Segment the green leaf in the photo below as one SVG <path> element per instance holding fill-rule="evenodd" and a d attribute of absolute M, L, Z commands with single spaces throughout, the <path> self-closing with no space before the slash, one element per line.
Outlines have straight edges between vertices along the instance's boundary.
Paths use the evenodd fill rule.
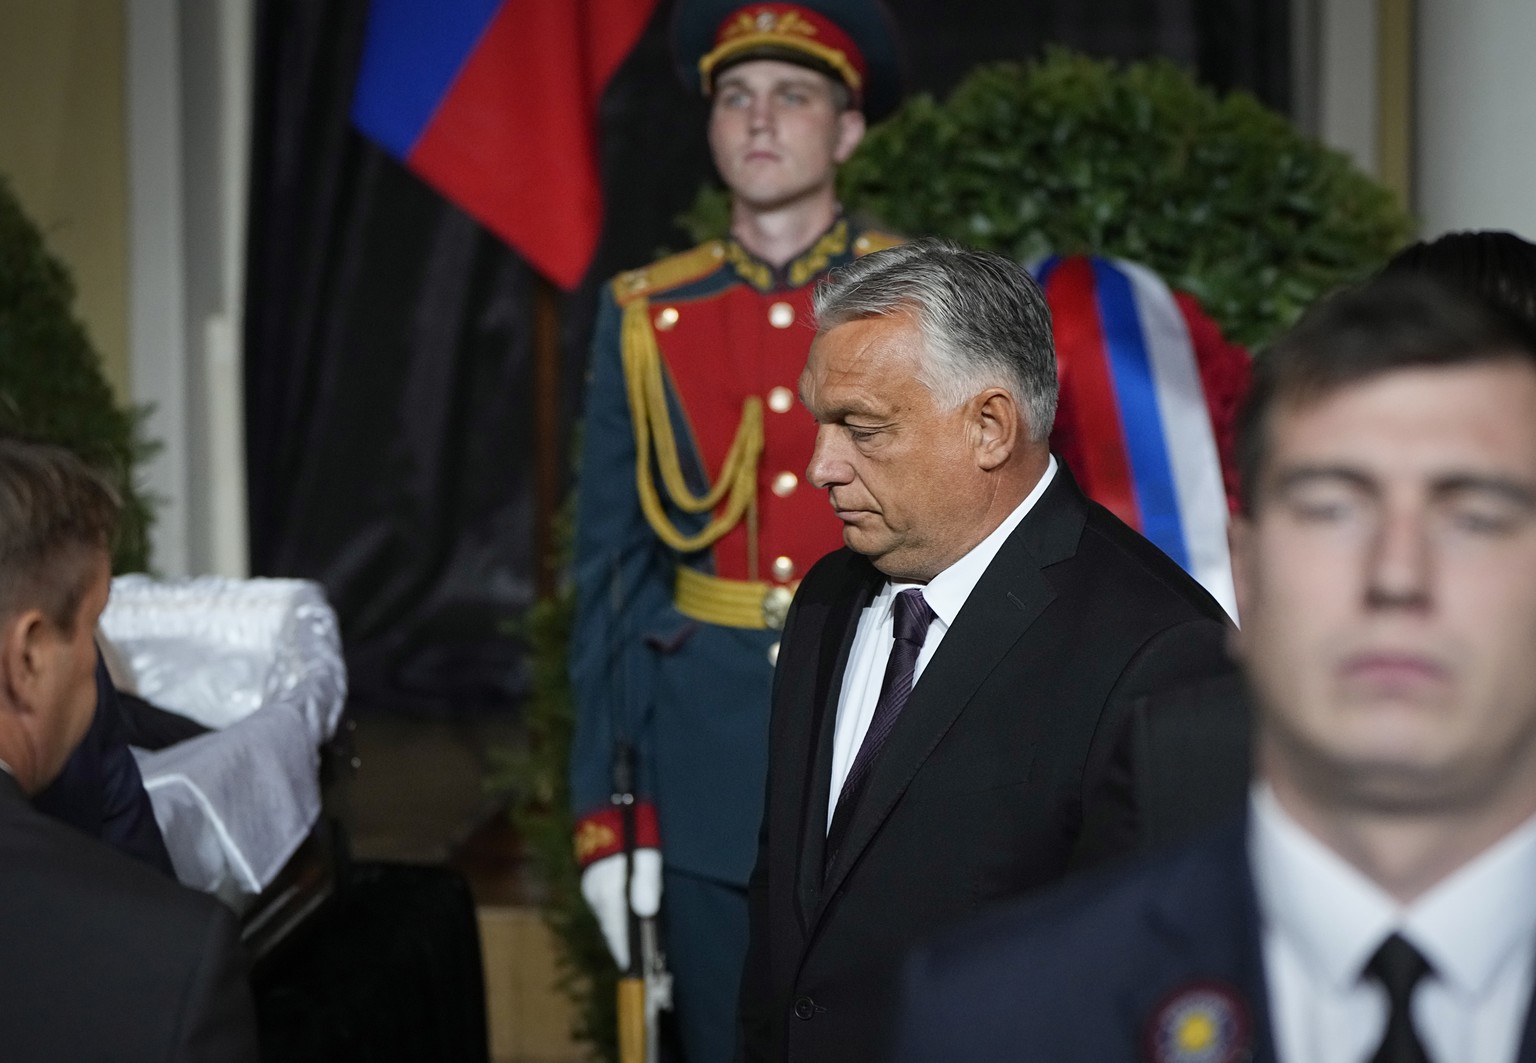
<path fill-rule="evenodd" d="M 147 407 L 120 408 L 102 372 L 100 359 L 73 310 L 75 291 L 65 267 L 47 252 L 41 233 L 22 211 L 7 182 L 0 175 L 0 430 L 64 446 L 95 466 L 115 484 L 124 505 L 113 553 L 114 572 L 141 571 L 148 567 L 153 500 L 139 485 L 138 470 L 157 447 L 142 434 Z"/>

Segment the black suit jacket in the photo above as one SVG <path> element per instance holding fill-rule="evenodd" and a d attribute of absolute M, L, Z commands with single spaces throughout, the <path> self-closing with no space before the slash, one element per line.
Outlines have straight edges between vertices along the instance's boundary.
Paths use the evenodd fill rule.
<path fill-rule="evenodd" d="M 1055 881 L 1071 866 L 1088 793 L 1097 792 L 1122 713 L 1142 693 L 1220 668 L 1227 623 L 1219 606 L 1166 556 L 1080 492 L 1063 465 L 1056 478 L 990 564 L 926 668 L 876 762 L 836 853 L 825 852 L 832 737 L 845 664 L 861 611 L 884 582 L 868 560 L 844 549 L 825 558 L 804 578 L 786 626 L 775 679 L 767 802 L 757 866 L 750 885 L 751 939 L 741 998 L 745 1054 L 753 1060 L 840 1061 L 880 1058 L 893 1020 L 900 958 L 918 938 L 989 903 Z"/>
<path fill-rule="evenodd" d="M 1245 820 L 1243 816 L 1118 874 L 1070 883 L 1049 895 L 991 914 L 915 953 L 907 968 L 897 1055 L 898 1063 L 1016 1063 L 1022 1059 L 1061 1063 L 1114 1063 L 1179 1058 L 1175 1052 L 1156 1050 L 1192 1012 L 1210 1017 L 1220 1044 L 1211 1046 L 1208 1058 L 1276 1063 L 1255 893 L 1247 856 Z M 1536 1063 L 1536 1029 L 1528 1012 L 1518 1062 Z"/>
<path fill-rule="evenodd" d="M 0 992 L 0 1057 L 11 1063 L 139 1063 L 256 1061 L 254 1013 L 234 917 L 219 901 L 186 888 L 33 809 L 9 774 L 0 770 L 0 952 L 6 970 Z"/>
<path fill-rule="evenodd" d="M 1149 852 L 1184 841 L 1237 816 L 1245 809 L 1252 772 L 1252 714 L 1247 689 L 1239 672 L 1229 671 L 1138 698 L 1122 728 L 1100 793 L 1090 802 L 1091 816 L 1085 824 L 1081 854 L 1093 858 L 1133 852 Z"/>
<path fill-rule="evenodd" d="M 35 808 L 153 867 L 173 881 L 176 876 L 140 772 L 131 751 L 119 695 L 108 674 L 104 659 L 98 652 L 96 671 L 97 704 L 89 730 L 66 762 L 58 777 L 32 799 Z"/>

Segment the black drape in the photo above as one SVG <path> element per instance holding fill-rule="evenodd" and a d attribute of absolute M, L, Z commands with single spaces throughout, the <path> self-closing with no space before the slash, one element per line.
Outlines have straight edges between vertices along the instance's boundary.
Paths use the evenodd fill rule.
<path fill-rule="evenodd" d="M 341 617 L 355 705 L 447 710 L 510 706 L 526 685 L 514 625 L 534 596 L 534 448 L 569 443 L 535 438 L 531 357 L 534 279 L 519 258 L 351 129 L 347 119 L 366 15 L 366 0 L 259 0 L 245 346 L 252 572 L 304 576 L 322 581 Z M 977 62 L 1035 55 L 1049 42 L 1127 60 L 1161 53 L 1186 63 L 1216 88 L 1244 87 L 1283 111 L 1289 100 L 1288 0 L 887 0 L 906 38 L 912 88 L 944 94 Z M 671 222 L 711 172 L 703 132 L 706 109 L 674 80 L 666 33 L 673 3 L 664 1 L 605 96 L 600 124 L 608 211 L 602 244 L 586 283 L 561 301 L 564 424 L 574 420 L 597 286 L 605 277 L 685 242 Z"/>
<path fill-rule="evenodd" d="M 355 704 L 411 705 L 432 708 L 508 704 L 520 689 L 517 646 L 506 630 L 533 597 L 530 273 L 518 257 L 349 128 L 348 115 L 366 4 L 273 0 L 259 7 L 246 332 L 252 570 L 321 579 L 341 617 Z"/>
<path fill-rule="evenodd" d="M 253 981 L 263 1063 L 486 1063 L 489 1057 L 483 970 L 474 899 L 462 874 L 443 868 L 369 862 L 351 867 L 338 892 Z"/>

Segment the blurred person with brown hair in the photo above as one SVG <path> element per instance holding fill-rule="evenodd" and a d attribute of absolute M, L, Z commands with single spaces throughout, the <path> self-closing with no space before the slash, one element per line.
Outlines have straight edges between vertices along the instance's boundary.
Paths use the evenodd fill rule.
<path fill-rule="evenodd" d="M 243 1061 L 256 1059 L 254 1014 L 234 916 L 218 902 L 184 887 L 35 810 L 27 799 L 53 782 L 93 722 L 97 704 L 95 627 L 110 593 L 109 549 L 120 506 L 112 489 L 67 450 L 0 438 L 0 910 L 5 911 L 0 947 L 9 975 L 0 997 L 0 1051 L 8 1061 Z"/>
<path fill-rule="evenodd" d="M 1536 331 L 1505 312 L 1469 301 L 1421 276 L 1388 276 L 1320 303 L 1261 358 L 1239 436 L 1244 509 L 1233 525 L 1233 552 L 1243 626 L 1233 642 L 1254 701 L 1255 780 L 1240 818 L 1124 871 L 997 914 L 921 951 L 909 967 L 901 1063 L 1001 1063 L 1024 1054 L 1061 1063 L 1136 1059 L 1324 1063 L 1528 1063 L 1536 1059 L 1536 902 L 1536 567 Z"/>
<path fill-rule="evenodd" d="M 1383 275 L 1418 274 L 1432 277 L 1464 296 L 1482 301 L 1536 325 L 1536 245 L 1510 232 L 1493 230 L 1474 230 L 1446 233 L 1432 240 L 1417 242 L 1397 251 L 1382 270 Z"/>

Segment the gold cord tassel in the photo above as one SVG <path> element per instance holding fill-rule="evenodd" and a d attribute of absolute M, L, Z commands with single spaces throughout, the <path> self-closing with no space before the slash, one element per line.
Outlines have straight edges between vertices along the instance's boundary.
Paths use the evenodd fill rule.
<path fill-rule="evenodd" d="M 627 395 L 635 431 L 637 488 L 642 510 L 654 531 L 670 548 L 686 553 L 709 547 L 732 529 L 755 502 L 756 475 L 764 440 L 762 404 L 758 396 L 748 396 L 743 403 L 740 425 L 720 470 L 719 479 L 702 495 L 694 495 L 684 480 L 675 433 L 667 405 L 662 362 L 649 319 L 649 303 L 643 296 L 626 305 L 622 325 L 622 346 Z M 725 502 L 724 509 L 699 532 L 691 536 L 683 534 L 668 517 L 653 478 L 651 460 L 653 452 L 669 499 L 687 513 L 705 513 Z"/>

